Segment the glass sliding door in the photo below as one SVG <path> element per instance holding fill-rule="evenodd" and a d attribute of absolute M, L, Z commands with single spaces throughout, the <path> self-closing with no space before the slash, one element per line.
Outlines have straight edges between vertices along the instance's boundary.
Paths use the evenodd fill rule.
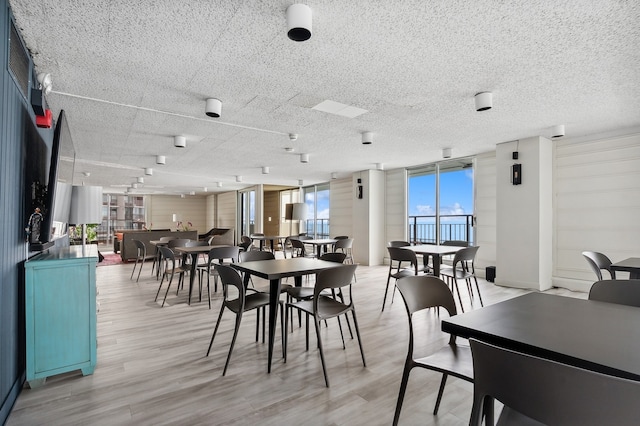
<path fill-rule="evenodd" d="M 308 235 L 318 239 L 325 238 L 329 238 L 330 233 L 329 222 L 329 203 L 330 185 L 327 183 L 303 188 L 303 193 L 304 201 L 307 206 L 307 219 L 303 225 L 303 231 Z"/>
<path fill-rule="evenodd" d="M 442 242 L 454 240 L 467 242 L 472 245 L 474 241 L 473 227 L 474 203 L 473 197 L 474 191 L 473 159 L 467 158 L 432 164 L 409 170 L 408 181 L 409 241 L 416 243 L 441 244 Z"/>
<path fill-rule="evenodd" d="M 239 207 L 238 209 L 240 217 L 240 223 L 241 235 L 246 235 L 248 236 L 255 232 L 256 192 L 253 188 L 252 190 L 242 191 L 239 194 Z"/>

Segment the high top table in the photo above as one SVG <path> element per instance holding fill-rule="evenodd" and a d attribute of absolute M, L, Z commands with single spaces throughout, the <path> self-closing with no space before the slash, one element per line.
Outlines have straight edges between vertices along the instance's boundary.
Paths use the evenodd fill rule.
<path fill-rule="evenodd" d="M 520 352 L 613 376 L 640 381 L 640 309 L 636 307 L 539 293 L 530 293 L 512 299 L 442 320 L 442 330 L 461 337 L 475 339 Z"/>
<path fill-rule="evenodd" d="M 302 282 L 302 276 L 315 273 L 327 269 L 342 266 L 342 264 L 310 258 L 298 257 L 297 258 L 254 261 L 236 263 L 229 265 L 239 271 L 247 273 L 270 281 L 269 324 L 268 370 L 270 374 L 274 343 L 278 303 L 279 303 L 281 279 L 287 277 L 294 277 L 296 286 L 301 286 Z"/>

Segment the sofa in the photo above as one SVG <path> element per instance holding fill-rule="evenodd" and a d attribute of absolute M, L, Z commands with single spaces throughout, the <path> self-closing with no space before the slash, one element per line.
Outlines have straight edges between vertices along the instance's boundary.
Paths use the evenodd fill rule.
<path fill-rule="evenodd" d="M 179 231 L 157 230 L 123 230 L 116 233 L 122 233 L 122 239 L 119 244 L 120 254 L 123 261 L 127 261 L 135 259 L 137 255 L 137 249 L 133 241 L 135 239 L 142 241 L 147 248 L 147 253 L 154 253 L 155 249 L 150 241 L 158 240 L 162 237 L 189 238 L 187 239 L 196 240 L 198 236 L 197 231 Z"/>
<path fill-rule="evenodd" d="M 235 237 L 233 229 L 223 228 L 213 228 L 206 233 L 197 235 L 200 241 L 206 241 L 209 237 L 213 236 L 214 237 L 211 243 L 213 245 L 235 245 Z"/>

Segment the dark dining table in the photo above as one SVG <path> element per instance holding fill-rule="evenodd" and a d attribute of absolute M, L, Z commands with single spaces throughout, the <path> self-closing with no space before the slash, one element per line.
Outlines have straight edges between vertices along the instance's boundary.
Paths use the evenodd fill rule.
<path fill-rule="evenodd" d="M 269 280 L 270 284 L 269 320 L 268 365 L 268 371 L 270 374 L 274 346 L 277 311 L 279 303 L 281 279 L 287 277 L 294 277 L 296 286 L 302 286 L 302 276 L 316 273 L 322 270 L 342 266 L 339 263 L 310 258 L 299 257 L 295 258 L 242 262 L 229 265 L 241 272 L 247 273 L 262 278 Z"/>
<path fill-rule="evenodd" d="M 635 257 L 631 257 L 616 263 L 611 264 L 610 267 L 613 270 L 618 271 L 629 272 L 629 279 L 640 279 L 640 258 Z"/>
<path fill-rule="evenodd" d="M 640 309 L 636 307 L 534 292 L 443 320 L 441 326 L 443 331 L 465 338 L 472 338 L 516 351 L 613 376 L 640 381 Z"/>
<path fill-rule="evenodd" d="M 192 292 L 198 261 L 198 255 L 208 253 L 211 249 L 219 247 L 229 247 L 229 245 L 209 245 L 205 246 L 179 247 L 172 248 L 178 253 L 182 254 L 183 258 L 183 264 L 187 256 L 191 256 L 190 269 L 190 279 L 189 288 L 188 303 L 190 306 Z"/>
<path fill-rule="evenodd" d="M 434 276 L 439 277 L 440 275 L 441 256 L 454 254 L 466 247 L 459 246 L 438 245 L 430 244 L 419 244 L 421 245 L 405 246 L 399 248 L 413 251 L 417 254 L 420 254 L 424 256 L 424 265 L 427 266 L 428 262 L 428 257 L 431 256 L 433 260 L 433 272 Z"/>

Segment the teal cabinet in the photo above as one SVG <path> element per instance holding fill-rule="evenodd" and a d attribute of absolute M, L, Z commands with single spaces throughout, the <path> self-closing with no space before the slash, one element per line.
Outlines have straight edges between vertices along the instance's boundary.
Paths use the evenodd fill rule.
<path fill-rule="evenodd" d="M 85 250 L 80 246 L 53 248 L 32 258 L 25 262 L 26 380 L 32 388 L 42 385 L 47 377 L 80 369 L 83 375 L 93 374 L 96 363 L 96 267 L 98 259 L 97 246 L 89 244 Z"/>

